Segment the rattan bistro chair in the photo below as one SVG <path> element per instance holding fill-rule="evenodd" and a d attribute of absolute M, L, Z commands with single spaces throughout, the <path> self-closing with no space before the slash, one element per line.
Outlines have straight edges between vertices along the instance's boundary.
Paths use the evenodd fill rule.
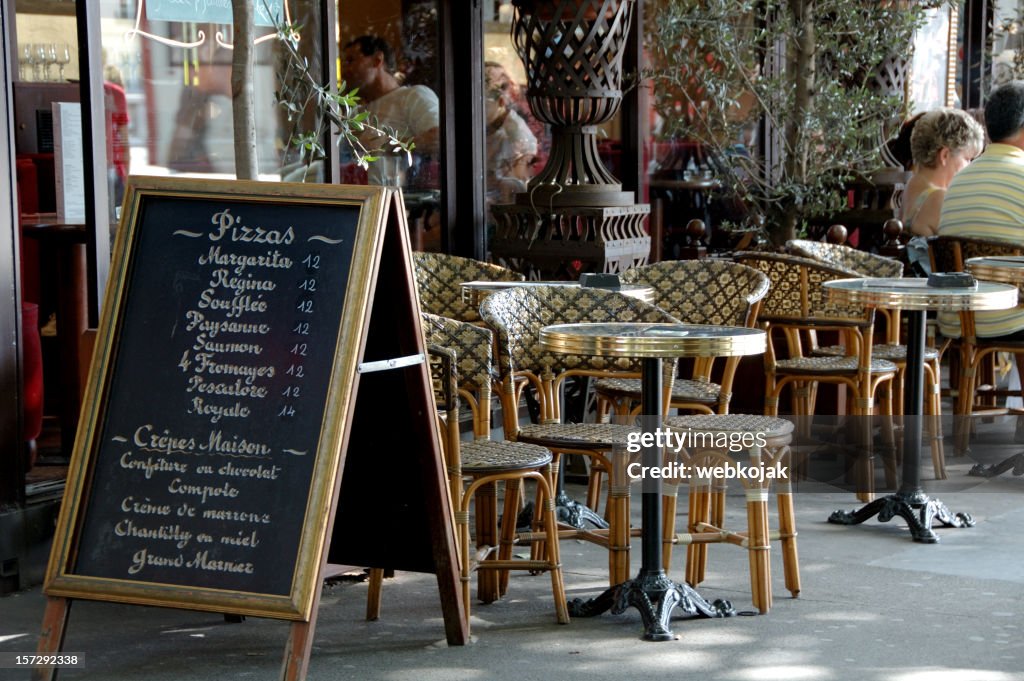
<path fill-rule="evenodd" d="M 598 462 L 612 473 L 607 530 L 567 530 L 568 534 L 599 543 L 609 549 L 609 579 L 612 586 L 629 579 L 629 484 L 625 474 L 624 456 L 628 437 L 639 432 L 639 427 L 610 423 L 562 423 L 559 393 L 564 381 L 571 376 L 608 376 L 624 372 L 632 376 L 640 376 L 640 361 L 625 358 L 565 355 L 541 347 L 539 336 L 541 328 L 550 324 L 588 322 L 630 322 L 675 323 L 679 320 L 651 304 L 603 289 L 553 286 L 540 288 L 518 288 L 495 293 L 483 301 L 480 308 L 482 319 L 498 333 L 498 360 L 505 433 L 509 439 L 545 446 L 555 454 L 555 466 L 561 454 L 580 454 Z M 520 425 L 517 408 L 525 385 L 533 386 L 540 404 L 540 423 Z M 670 391 L 676 362 L 665 361 L 665 391 Z"/>
<path fill-rule="evenodd" d="M 767 476 L 760 479 L 740 477 L 745 491 L 747 514 L 747 528 L 741 532 L 724 528 L 724 494 L 712 494 L 713 480 L 708 475 L 690 477 L 688 532 L 675 535 L 675 490 L 682 480 L 665 480 L 664 567 L 668 569 L 672 546 L 676 543 L 688 545 L 686 582 L 695 588 L 704 580 L 707 555 L 706 548 L 709 543 L 730 543 L 746 549 L 749 557 L 752 600 L 762 614 L 769 612 L 772 601 L 769 552 L 771 540 L 779 540 L 782 548 L 785 585 L 795 599 L 801 590 L 798 560 L 796 525 L 791 484 L 788 475 L 791 469 L 790 445 L 794 423 L 781 418 L 752 415 L 718 415 L 696 414 L 667 417 L 665 424 L 667 428 L 689 435 L 696 432 L 711 438 L 722 435 L 741 440 L 735 436 L 749 435 L 746 461 L 737 461 L 739 453 L 700 440 L 674 454 L 678 462 L 691 466 L 693 470 L 744 466 L 786 472 L 775 481 L 778 512 L 778 530 L 768 530 L 768 496 L 773 480 Z M 716 502 L 721 502 L 722 508 L 715 508 Z"/>
<path fill-rule="evenodd" d="M 428 252 L 413 252 L 416 285 L 422 312 L 453 320 L 481 325 L 477 306 L 463 299 L 461 284 L 468 281 L 524 281 L 524 276 L 518 272 L 496 265 L 458 256 Z M 472 409 L 474 432 L 477 437 L 490 437 L 489 426 L 491 419 L 489 400 L 485 401 L 475 390 L 464 384 L 461 388 L 463 397 Z M 467 361 L 464 353 L 461 361 Z"/>
<path fill-rule="evenodd" d="M 654 304 L 685 323 L 754 327 L 761 300 L 768 291 L 769 281 L 765 275 L 751 268 L 729 261 L 710 259 L 667 261 L 626 270 L 621 277 L 623 283 L 650 286 L 654 292 Z M 693 374 L 689 379 L 676 378 L 669 408 L 688 409 L 704 413 L 728 413 L 734 375 L 740 358 L 727 358 L 720 384 L 710 382 L 715 358 L 701 358 L 695 364 Z M 598 396 L 614 403 L 619 413 L 629 413 L 631 407 L 640 401 L 640 379 L 601 379 L 594 385 Z"/>
<path fill-rule="evenodd" d="M 838 268 L 858 272 L 858 276 L 892 278 L 902 277 L 904 268 L 902 263 L 897 260 L 840 244 L 808 240 L 794 239 L 786 242 L 787 249 L 796 255 L 828 263 Z"/>
<path fill-rule="evenodd" d="M 469 281 L 522 281 L 526 278 L 521 273 L 496 265 L 458 256 L 427 252 L 414 252 L 413 256 L 416 282 L 422 311 L 462 321 L 479 322 L 479 312 L 475 306 L 462 299 L 461 283 Z"/>
<path fill-rule="evenodd" d="M 977 337 L 974 311 L 959 312 L 959 371 L 954 423 L 954 449 L 957 454 L 964 454 L 969 448 L 969 441 L 973 423 L 970 416 L 1006 414 L 1008 410 L 989 404 L 979 404 L 979 396 L 986 395 L 993 397 L 1009 395 L 1009 392 L 989 387 L 982 389 L 983 362 L 1000 352 L 1013 353 L 1019 370 L 1024 366 L 1024 341 Z M 929 240 L 929 253 L 933 272 L 962 272 L 966 261 L 971 258 L 987 256 L 1024 256 L 1024 245 L 993 240 L 940 235 Z M 955 313 L 939 313 L 942 321 L 956 317 Z M 1022 302 L 1024 300 L 1024 286 L 1020 286 Z M 1018 307 L 1024 306 L 1024 301 Z"/>
<path fill-rule="evenodd" d="M 458 367 L 478 367 L 478 361 L 461 362 L 455 349 L 430 343 L 431 367 L 457 534 L 460 564 L 460 573 L 467 624 L 470 616 L 470 584 L 472 571 L 479 571 L 478 598 L 487 604 L 505 595 L 508 570 L 550 571 L 557 622 L 564 624 L 569 621 L 561 569 L 557 520 L 555 516 L 551 471 L 552 454 L 546 448 L 531 444 L 481 439 L 462 441 L 459 430 L 459 384 L 474 379 L 459 376 Z M 529 479 L 536 483 L 535 519 L 531 538 L 540 538 L 539 548 L 530 560 L 512 560 L 512 546 L 517 542 L 516 527 L 521 485 Z M 370 572 L 367 619 L 376 620 L 379 615 L 384 570 L 375 568 Z M 501 481 L 505 486 L 503 518 L 499 529 L 496 485 Z M 471 505 L 475 500 L 476 550 L 472 546 L 470 529 Z M 483 344 L 489 354 L 491 343 L 490 330 L 462 323 L 484 335 Z M 438 320 L 433 320 L 435 330 L 427 329 L 428 339 L 438 337 Z M 489 370 L 474 377 L 486 383 L 490 382 Z M 454 325 L 446 323 L 440 335 L 444 336 Z M 454 339 L 457 346 L 471 335 Z"/>
<path fill-rule="evenodd" d="M 794 392 L 794 415 L 810 417 L 813 413 L 813 386 L 820 382 L 846 386 L 850 394 L 847 414 L 860 417 L 871 416 L 875 410 L 875 397 L 880 385 L 894 378 L 897 368 L 892 362 L 873 357 L 873 340 L 874 310 L 866 307 L 832 302 L 823 285 L 825 281 L 848 278 L 849 272 L 812 260 L 785 254 L 747 252 L 735 254 L 735 259 L 766 274 L 771 281 L 771 289 L 761 305 L 760 320 L 768 334 L 768 347 L 764 356 L 766 379 L 765 415 L 778 415 L 780 394 L 789 386 Z M 800 338 L 804 331 L 837 331 L 842 335 L 847 355 L 806 357 Z M 860 499 L 871 500 L 873 482 L 870 457 L 860 457 L 859 462 L 862 466 L 858 492 Z M 775 330 L 780 331 L 788 347 L 788 357 L 781 360 L 775 346 Z M 891 415 L 891 402 L 884 413 Z M 888 470 L 894 472 L 894 460 Z"/>
<path fill-rule="evenodd" d="M 796 239 L 787 242 L 787 249 L 796 255 L 818 261 L 849 272 L 850 277 L 902 278 L 904 271 L 902 263 L 894 259 L 838 244 Z M 927 347 L 925 351 L 925 413 L 928 417 L 933 467 L 937 479 L 946 479 L 941 420 L 941 372 L 940 367 L 941 353 L 935 347 Z M 907 358 L 907 347 L 900 340 L 900 309 L 878 309 L 885 321 L 885 343 L 875 344 L 872 350 L 874 357 L 893 362 L 897 367 L 897 378 L 892 384 L 893 390 L 892 401 L 894 414 L 900 414 L 903 407 L 902 387 Z M 842 356 L 847 354 L 846 349 L 842 344 L 818 347 L 814 336 L 808 352 L 810 356 Z"/>
<path fill-rule="evenodd" d="M 651 286 L 654 292 L 654 304 L 685 323 L 754 327 L 761 301 L 768 291 L 769 281 L 763 273 L 738 263 L 714 259 L 667 261 L 626 270 L 621 276 L 623 283 Z M 728 413 L 735 373 L 741 357 L 729 357 L 724 360 L 719 384 L 712 381 L 715 358 L 696 358 L 690 378 L 677 377 L 674 382 L 669 408 L 704 413 Z M 632 413 L 640 401 L 640 380 L 633 378 L 606 378 L 596 381 L 595 388 L 601 412 L 605 403 L 611 403 L 616 413 L 622 415 Z M 604 469 L 591 465 L 587 499 L 588 506 L 597 510 Z"/>

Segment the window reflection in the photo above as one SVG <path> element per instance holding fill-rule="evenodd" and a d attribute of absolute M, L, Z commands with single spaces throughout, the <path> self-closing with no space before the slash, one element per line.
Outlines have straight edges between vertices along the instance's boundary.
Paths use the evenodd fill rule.
<path fill-rule="evenodd" d="M 411 163 L 400 153 L 386 154 L 370 165 L 369 172 L 359 167 L 353 154 L 341 148 L 342 182 L 386 184 L 403 187 L 414 250 L 442 250 L 440 205 L 441 199 L 440 107 L 438 95 L 441 91 L 438 2 L 433 0 L 340 0 L 338 8 L 338 43 L 345 92 L 357 86 L 364 106 L 384 124 L 394 127 L 398 138 L 415 142 Z M 365 144 L 378 142 L 372 136 L 362 135 L 359 141 Z"/>
<path fill-rule="evenodd" d="M 210 22 L 211 16 L 197 14 L 194 20 L 156 20 L 141 0 L 102 0 L 101 13 L 111 206 L 119 205 L 126 175 L 180 175 L 235 178 L 231 91 L 230 86 L 233 31 L 230 24 Z M 256 36 L 265 38 L 257 43 L 253 78 L 256 106 L 256 136 L 259 179 L 281 181 L 283 169 L 297 157 L 288 144 L 292 129 L 274 96 L 279 88 L 282 48 L 269 21 L 257 17 Z M 314 0 L 287 0 L 287 18 L 301 27 L 301 51 L 315 64 L 319 62 L 320 4 Z M 202 12 L 198 5 L 189 4 L 189 12 Z"/>

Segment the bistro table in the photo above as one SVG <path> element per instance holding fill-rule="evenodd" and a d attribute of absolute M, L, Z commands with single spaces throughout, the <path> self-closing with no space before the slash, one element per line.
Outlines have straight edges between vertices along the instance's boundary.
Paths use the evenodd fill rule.
<path fill-rule="evenodd" d="M 564 486 L 566 465 L 559 466 L 555 494 L 556 514 L 559 521 L 582 530 L 587 522 L 600 529 L 608 529 L 608 523 L 591 509 L 568 496 Z M 476 308 L 490 295 L 510 288 L 525 287 L 580 287 L 579 282 L 561 281 L 469 281 L 461 284 L 463 302 Z M 648 285 L 622 285 L 617 287 L 606 289 L 653 304 L 654 288 Z M 517 523 L 521 526 L 529 523 L 528 517 L 531 512 L 527 510 Z M 582 393 L 587 393 L 586 383 Z"/>
<path fill-rule="evenodd" d="M 854 511 L 835 511 L 828 519 L 830 523 L 846 525 L 859 524 L 876 515 L 883 523 L 898 515 L 905 519 L 914 541 L 925 543 L 938 543 L 939 539 L 932 529 L 933 518 L 948 527 L 969 527 L 975 524 L 969 513 L 953 513 L 938 499 L 929 498 L 920 485 L 920 453 L 923 405 L 923 362 L 925 346 L 925 311 L 997 310 L 1013 307 L 1017 301 L 1017 288 L 1003 284 L 982 281 L 971 287 L 955 288 L 929 286 L 926 279 L 876 278 L 831 280 L 824 283 L 832 299 L 838 302 L 857 303 L 872 307 L 898 308 L 908 313 L 908 335 L 906 370 L 904 380 L 904 423 L 902 480 L 897 493 L 877 499 Z"/>
<path fill-rule="evenodd" d="M 642 403 L 641 430 L 643 434 L 654 434 L 662 425 L 662 359 L 676 357 L 715 357 L 759 354 L 765 352 L 766 340 L 763 330 L 741 327 L 676 324 L 625 323 L 578 323 L 546 326 L 540 331 L 540 343 L 550 350 L 567 354 L 638 358 L 642 360 Z M 575 599 L 569 603 L 571 616 L 595 616 L 607 610 L 617 615 L 631 605 L 639 610 L 644 624 L 644 639 L 652 642 L 675 639 L 669 625 L 671 613 L 678 606 L 687 613 L 713 617 L 729 616 L 735 613 L 729 602 L 720 600 L 710 603 L 689 586 L 672 582 L 662 568 L 661 479 L 645 476 L 642 487 L 642 565 L 636 578 L 614 586 L 591 600 Z M 642 465 L 649 468 L 662 466 L 662 448 L 653 442 L 643 442 Z M 613 526 L 608 532 L 628 542 L 628 513 L 623 527 Z"/>
<path fill-rule="evenodd" d="M 1018 286 L 1024 282 L 1024 256 L 991 256 L 970 258 L 964 264 L 965 270 L 980 279 L 984 280 L 1004 283 Z M 969 475 L 979 477 L 995 477 L 1012 468 L 1015 476 L 1024 475 L 1024 452 L 1013 455 L 996 464 L 989 465 L 977 464 L 970 469 Z"/>

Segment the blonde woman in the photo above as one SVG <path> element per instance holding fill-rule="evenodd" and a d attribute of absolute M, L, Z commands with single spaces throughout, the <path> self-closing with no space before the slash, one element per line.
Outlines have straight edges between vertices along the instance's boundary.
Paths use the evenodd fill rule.
<path fill-rule="evenodd" d="M 910 143 L 914 166 L 914 172 L 904 193 L 901 215 L 905 230 L 913 236 L 908 244 L 908 257 L 912 265 L 927 274 L 929 266 L 926 237 L 937 235 L 942 204 L 947 190 L 954 176 L 971 162 L 983 149 L 985 136 L 983 128 L 971 115 L 961 110 L 945 108 L 926 113 L 917 120 L 911 134 Z"/>

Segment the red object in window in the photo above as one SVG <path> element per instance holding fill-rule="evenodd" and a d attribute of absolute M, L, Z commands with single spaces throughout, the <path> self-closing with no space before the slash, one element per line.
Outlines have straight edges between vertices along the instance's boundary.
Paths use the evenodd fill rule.
<path fill-rule="evenodd" d="M 38 324 L 38 305 L 32 303 L 22 302 L 23 403 L 23 441 L 35 440 L 41 432 L 43 412 L 43 374 L 41 346 Z"/>
<path fill-rule="evenodd" d="M 104 82 L 105 107 L 108 131 L 107 136 L 107 152 L 108 164 L 114 167 L 119 177 L 123 180 L 127 178 L 129 167 L 129 145 L 127 129 L 129 122 L 128 106 L 124 88 L 111 82 Z"/>

